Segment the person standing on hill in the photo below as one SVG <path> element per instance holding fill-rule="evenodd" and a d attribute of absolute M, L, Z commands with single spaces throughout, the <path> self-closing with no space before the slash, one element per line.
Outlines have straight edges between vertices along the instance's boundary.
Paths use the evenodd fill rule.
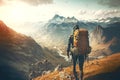
<path fill-rule="evenodd" d="M 88 54 L 89 53 L 91 52 L 91 47 L 89 45 L 88 30 L 81 28 L 80 30 L 78 25 L 76 25 L 75 27 L 74 25 L 73 31 L 73 35 L 70 35 L 68 42 L 68 44 L 67 53 L 68 59 L 71 52 L 73 63 L 73 73 L 76 79 L 77 80 L 79 80 L 77 76 L 76 67 L 77 59 L 79 62 L 80 76 L 80 80 L 83 80 L 83 69 L 84 61 L 86 57 Z"/>

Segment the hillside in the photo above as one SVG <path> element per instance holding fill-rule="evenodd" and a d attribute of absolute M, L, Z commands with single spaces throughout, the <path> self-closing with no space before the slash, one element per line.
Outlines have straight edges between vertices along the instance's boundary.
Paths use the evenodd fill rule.
<path fill-rule="evenodd" d="M 85 62 L 84 67 L 84 76 L 85 74 L 84 79 L 87 80 L 119 80 L 120 78 L 119 73 L 120 75 L 120 63 L 119 65 L 120 61 L 120 53 L 115 53 L 117 54 L 114 54 L 110 56 L 104 58 L 91 61 L 89 63 Z M 36 78 L 33 80 L 74 80 L 73 74 L 72 71 L 72 66 L 70 67 L 63 68 L 63 70 L 61 71 L 55 71 L 49 74 L 44 75 Z M 77 65 L 77 67 L 77 73 L 79 70 Z"/>
<path fill-rule="evenodd" d="M 38 66 L 43 69 L 39 71 L 39 73 L 37 72 L 36 76 L 42 74 L 42 71 L 46 70 L 45 66 L 42 65 L 46 64 L 50 64 L 49 68 L 48 69 L 52 70 L 60 63 L 62 64 L 64 61 L 64 59 L 60 57 L 57 53 L 57 51 L 53 50 L 49 50 L 48 48 L 44 48 L 42 47 L 37 43 L 32 38 L 22 34 L 18 33 L 7 26 L 4 22 L 0 21 L 0 79 L 5 80 L 28 80 L 29 76 L 31 67 L 35 67 Z M 36 63 L 40 62 L 44 63 L 41 65 L 37 64 Z M 49 62 L 45 63 L 42 61 L 46 60 Z M 32 66 L 31 66 L 32 64 L 36 64 Z M 34 70 L 35 72 L 35 69 Z"/>

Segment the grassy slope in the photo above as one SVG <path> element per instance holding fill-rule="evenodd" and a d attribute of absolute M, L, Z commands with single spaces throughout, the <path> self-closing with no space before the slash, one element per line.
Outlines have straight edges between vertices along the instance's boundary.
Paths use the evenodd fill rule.
<path fill-rule="evenodd" d="M 120 53 L 116 53 L 118 54 L 114 54 L 110 56 L 106 57 L 102 59 L 91 61 L 88 63 L 86 62 L 84 65 L 84 71 L 85 77 L 84 75 L 85 80 L 89 80 L 87 79 L 92 80 L 114 80 L 109 76 L 113 75 L 114 76 L 112 77 L 117 76 L 116 80 L 118 77 L 120 80 L 120 78 L 117 73 L 119 72 L 120 74 L 120 63 L 119 65 L 120 61 Z M 61 80 L 59 75 L 61 71 L 59 72 L 60 71 L 55 71 L 51 73 L 43 76 L 38 77 L 35 79 L 33 80 Z M 72 66 L 68 67 L 63 69 L 63 73 L 64 72 L 70 75 L 74 75 L 72 73 Z M 79 74 L 79 69 L 77 65 L 77 70 Z M 68 79 L 63 79 L 66 80 L 70 80 Z M 113 73 L 116 75 L 111 74 Z M 106 78 L 111 78 L 109 79 Z"/>

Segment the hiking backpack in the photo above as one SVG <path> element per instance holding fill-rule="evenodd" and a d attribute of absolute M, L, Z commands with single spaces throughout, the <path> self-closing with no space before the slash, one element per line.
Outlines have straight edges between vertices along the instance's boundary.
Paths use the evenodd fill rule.
<path fill-rule="evenodd" d="M 88 30 L 84 29 L 78 29 L 74 31 L 73 35 L 73 39 L 74 51 L 73 49 L 74 53 L 81 54 L 86 54 L 90 53 L 91 50 L 89 46 L 89 41 L 88 34 Z"/>

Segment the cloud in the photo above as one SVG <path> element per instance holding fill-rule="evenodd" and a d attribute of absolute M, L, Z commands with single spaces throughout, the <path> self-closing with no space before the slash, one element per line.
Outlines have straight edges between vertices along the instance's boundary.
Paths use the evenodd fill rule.
<path fill-rule="evenodd" d="M 94 13 L 95 16 L 98 17 L 106 18 L 109 17 L 119 17 L 120 15 L 120 10 L 115 10 L 117 9 L 113 10 L 100 10 Z"/>
<path fill-rule="evenodd" d="M 90 20 L 94 19 L 92 20 L 96 19 L 100 19 L 104 18 L 104 19 L 109 17 L 113 18 L 114 17 L 120 17 L 120 10 L 116 9 L 112 10 L 96 10 L 98 11 L 94 10 L 86 10 L 80 9 L 77 14 L 77 18 L 79 19 L 86 20 Z"/>
<path fill-rule="evenodd" d="M 98 3 L 105 6 L 117 8 L 120 8 L 120 0 L 99 0 L 99 2 Z"/>
<path fill-rule="evenodd" d="M 52 4 L 53 2 L 53 0 L 19 0 L 22 1 L 31 5 L 35 6 L 43 4 Z"/>
<path fill-rule="evenodd" d="M 4 3 L 15 2 L 19 2 L 17 3 L 22 2 L 35 6 L 36 6 L 44 4 L 52 4 L 53 2 L 53 0 L 0 0 L 0 6 L 6 4 Z"/>

